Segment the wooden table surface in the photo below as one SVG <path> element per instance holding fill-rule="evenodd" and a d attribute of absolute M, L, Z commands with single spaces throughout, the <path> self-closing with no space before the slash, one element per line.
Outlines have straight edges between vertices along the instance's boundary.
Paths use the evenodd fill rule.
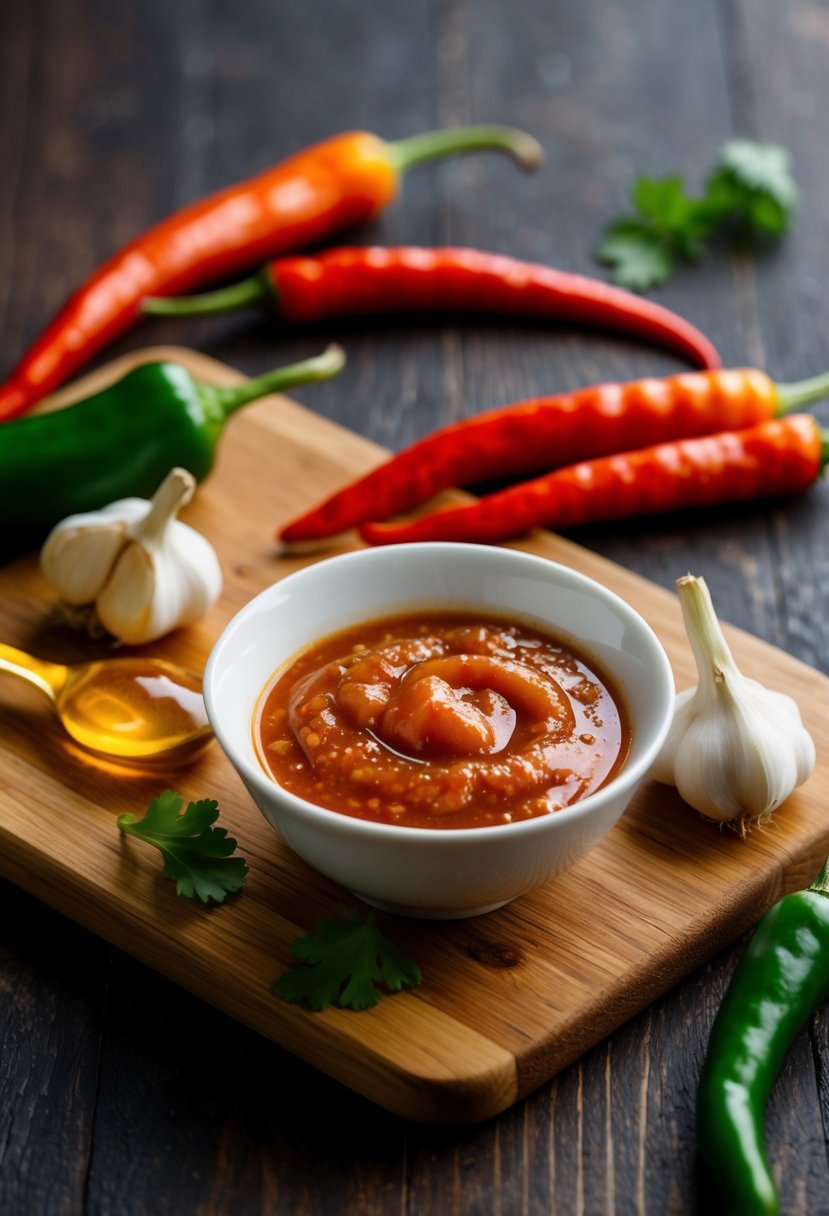
<path fill-rule="evenodd" d="M 498 156 L 475 157 L 411 172 L 402 197 L 379 221 L 352 234 L 356 243 L 469 244 L 602 276 L 591 255 L 605 221 L 624 208 L 634 174 L 682 170 L 696 189 L 725 140 L 739 135 L 786 145 L 802 198 L 793 231 L 778 247 L 758 257 L 717 249 L 698 267 L 684 267 L 657 297 L 704 328 L 730 365 L 756 364 L 781 382 L 810 376 L 829 366 L 829 171 L 822 134 L 829 103 L 829 8 L 824 0 L 715 0 L 707 5 L 639 0 L 448 0 L 298 3 L 237 0 L 232 4 L 33 0 L 0 6 L 0 349 L 5 372 L 74 286 L 114 248 L 168 212 L 335 131 L 358 126 L 391 138 L 469 121 L 506 121 L 533 131 L 548 152 L 544 170 L 529 178 Z M 16 1216 L 58 1213 L 260 1213 L 380 1216 L 690 1213 L 716 1207 L 697 1168 L 693 1100 L 708 1030 L 736 959 L 737 943 L 522 1103 L 484 1125 L 448 1130 L 409 1125 L 367 1103 L 7 884 L 0 891 L 0 1211 Z M 145 324 L 106 354 L 166 341 L 195 346 L 251 374 L 314 352 L 330 337 L 346 345 L 350 364 L 338 380 L 296 393 L 307 406 L 394 449 L 440 423 L 515 399 L 601 380 L 678 371 L 682 365 L 637 343 L 576 329 L 468 319 L 341 323 L 286 334 L 254 314 L 234 318 Z M 722 617 L 829 672 L 828 488 L 824 483 L 798 501 L 580 530 L 572 538 L 668 588 L 688 569 L 705 574 Z M 799 1035 L 769 1103 L 767 1138 L 786 1213 L 829 1213 L 829 1007 L 822 1008 Z"/>

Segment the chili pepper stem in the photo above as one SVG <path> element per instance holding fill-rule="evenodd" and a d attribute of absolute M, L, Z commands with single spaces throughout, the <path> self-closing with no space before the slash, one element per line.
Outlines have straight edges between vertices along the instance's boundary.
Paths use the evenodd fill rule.
<path fill-rule="evenodd" d="M 417 164 L 467 151 L 493 150 L 506 152 L 525 170 L 534 170 L 542 163 L 544 155 L 541 145 L 528 133 L 504 125 L 480 125 L 434 131 L 386 144 L 387 154 L 396 171 L 400 173 Z M 141 303 L 141 312 L 154 315 L 205 315 L 235 310 L 254 304 L 273 303 L 274 287 L 270 275 L 264 270 L 249 278 L 214 291 L 193 296 L 168 297 L 145 297 Z"/>
<path fill-rule="evenodd" d="M 387 155 L 397 172 L 401 173 L 415 165 L 461 152 L 481 150 L 501 151 L 511 156 L 522 169 L 536 170 L 545 158 L 541 145 L 530 135 L 514 128 L 501 125 L 474 125 L 429 132 L 386 144 Z"/>
<path fill-rule="evenodd" d="M 829 396 L 829 371 L 813 377 L 789 384 L 777 384 L 778 405 L 776 411 L 778 415 L 792 412 L 823 398 Z"/>
<path fill-rule="evenodd" d="M 247 381 L 241 385 L 228 388 L 215 388 L 211 386 L 201 386 L 201 390 L 219 410 L 224 419 L 241 407 L 263 396 L 283 391 L 301 384 L 327 379 L 338 373 L 345 364 L 345 354 L 340 346 L 332 344 L 321 354 L 298 363 L 279 368 Z"/>
<path fill-rule="evenodd" d="M 829 858 L 828 856 L 820 872 L 808 889 L 812 891 L 829 897 Z"/>
<path fill-rule="evenodd" d="M 167 297 L 145 297 L 141 302 L 140 308 L 143 313 L 154 315 L 203 315 L 228 312 L 254 305 L 272 304 L 274 299 L 273 282 L 265 268 L 253 276 L 212 291 L 194 295 Z"/>

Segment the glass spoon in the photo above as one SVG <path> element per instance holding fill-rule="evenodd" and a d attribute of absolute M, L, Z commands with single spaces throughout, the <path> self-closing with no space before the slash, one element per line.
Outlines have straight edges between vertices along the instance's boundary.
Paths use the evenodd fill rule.
<path fill-rule="evenodd" d="M 130 657 L 107 659 L 69 666 L 45 661 L 0 642 L 0 670 L 20 676 L 39 688 L 53 701 L 65 730 L 78 744 L 100 756 L 142 767 L 189 760 L 208 744 L 212 737 L 201 693 L 201 679 L 171 662 L 154 657 Z"/>

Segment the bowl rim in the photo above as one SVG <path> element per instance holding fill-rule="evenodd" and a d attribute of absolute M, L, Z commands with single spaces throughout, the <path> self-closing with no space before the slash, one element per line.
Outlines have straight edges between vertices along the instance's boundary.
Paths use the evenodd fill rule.
<path fill-rule="evenodd" d="M 266 798 L 284 804 L 276 809 L 302 817 L 327 829 L 359 837 L 404 842 L 442 841 L 446 847 L 462 847 L 465 842 L 492 838 L 493 843 L 508 833 L 512 837 L 532 835 L 564 816 L 569 823 L 595 814 L 622 789 L 635 788 L 649 771 L 670 729 L 675 692 L 673 671 L 661 640 L 643 616 L 621 596 L 597 580 L 561 562 L 517 549 L 459 542 L 414 542 L 400 545 L 352 550 L 325 557 L 290 573 L 255 594 L 230 618 L 213 644 L 203 673 L 203 694 L 208 717 L 222 751 L 248 786 L 252 785 Z M 439 554 L 445 558 L 487 553 L 492 560 L 545 568 L 564 581 L 590 591 L 632 623 L 648 641 L 658 667 L 654 673 L 655 687 L 666 700 L 666 713 L 650 741 L 633 764 L 625 764 L 617 775 L 593 793 L 551 814 L 517 822 L 469 828 L 459 827 L 426 828 L 384 823 L 350 816 L 330 808 L 319 806 L 288 791 L 265 772 L 260 763 L 252 765 L 228 739 L 221 724 L 221 712 L 212 693 L 221 661 L 236 634 L 251 616 L 261 613 L 263 605 L 324 564 L 341 566 L 356 561 L 382 561 L 382 553 L 404 560 L 406 550 Z M 250 711 L 252 717 L 273 676 L 271 672 L 257 692 Z M 384 614 L 380 605 L 378 618 Z"/>

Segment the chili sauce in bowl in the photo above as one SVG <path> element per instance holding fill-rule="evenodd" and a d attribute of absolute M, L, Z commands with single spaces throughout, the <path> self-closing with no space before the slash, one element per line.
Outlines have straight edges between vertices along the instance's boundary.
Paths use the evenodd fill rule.
<path fill-rule="evenodd" d="M 371 621 L 334 634 L 302 652 L 269 684 L 255 719 L 255 741 L 262 764 L 280 786 L 311 803 L 356 818 L 417 828 L 475 828 L 513 823 L 558 811 L 600 788 L 618 772 L 629 752 L 630 730 L 621 699 L 592 664 L 569 647 L 538 630 L 507 619 L 425 612 Z"/>
<path fill-rule="evenodd" d="M 259 593 L 230 621 L 212 650 L 203 679 L 205 705 L 216 736 L 254 801 L 283 843 L 312 866 L 370 904 L 401 915 L 453 919 L 488 912 L 548 882 L 588 853 L 617 822 L 652 764 L 671 724 L 674 682 L 664 648 L 634 608 L 601 584 L 560 564 L 516 550 L 480 545 L 424 543 L 354 551 L 310 564 Z"/>

